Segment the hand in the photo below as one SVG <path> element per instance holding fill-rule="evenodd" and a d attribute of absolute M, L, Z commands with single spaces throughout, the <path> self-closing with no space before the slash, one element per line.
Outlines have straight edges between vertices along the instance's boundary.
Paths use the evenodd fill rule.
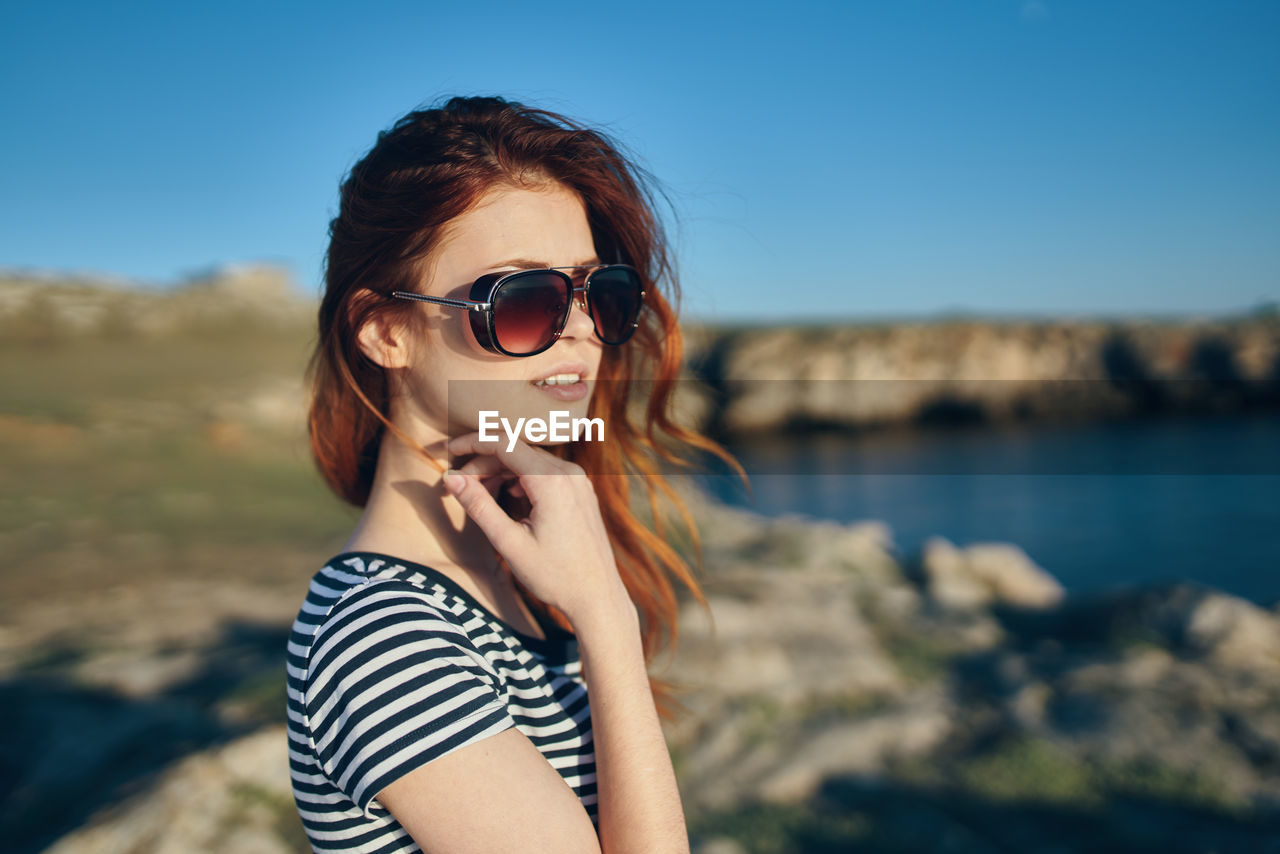
<path fill-rule="evenodd" d="M 613 607 L 635 609 L 620 579 L 592 483 L 581 467 L 519 440 L 509 452 L 500 442 L 479 442 L 479 434 L 474 432 L 452 439 L 447 446 L 454 455 L 477 455 L 445 478 L 445 485 L 487 537 L 523 585 L 540 600 L 560 610 L 576 628 L 589 611 Z M 512 519 L 492 494 L 513 477 L 518 480 L 508 486 L 508 494 L 517 499 L 523 498 L 529 510 L 527 518 Z"/>

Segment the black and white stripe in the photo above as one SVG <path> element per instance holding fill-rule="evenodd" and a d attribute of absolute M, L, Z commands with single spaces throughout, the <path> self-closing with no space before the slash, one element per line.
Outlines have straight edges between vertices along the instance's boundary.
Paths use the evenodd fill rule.
<path fill-rule="evenodd" d="M 287 651 L 288 727 L 293 792 L 303 824 L 316 852 L 416 852 L 420 850 L 375 797 L 390 782 L 433 759 L 514 726 L 525 734 L 580 798 L 593 822 L 597 821 L 597 791 L 589 706 L 575 637 L 549 622 L 542 623 L 546 640 L 519 633 L 496 618 L 450 578 L 425 566 L 370 551 L 340 553 L 315 575 L 292 630 Z"/>

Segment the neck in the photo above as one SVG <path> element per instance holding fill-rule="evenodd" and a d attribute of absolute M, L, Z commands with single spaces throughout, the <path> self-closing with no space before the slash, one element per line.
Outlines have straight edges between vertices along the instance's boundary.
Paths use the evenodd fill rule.
<path fill-rule="evenodd" d="M 446 572 L 461 570 L 479 582 L 490 584 L 501 581 L 497 556 L 486 536 L 467 516 L 460 504 L 445 491 L 442 480 L 443 472 L 416 454 L 394 435 L 386 431 L 381 442 L 374 481 L 362 518 L 345 546 L 344 551 L 378 551 L 433 567 Z M 418 436 L 428 455 L 440 461 L 441 468 L 447 464 L 446 437 L 437 431 L 419 429 L 408 433 Z"/>

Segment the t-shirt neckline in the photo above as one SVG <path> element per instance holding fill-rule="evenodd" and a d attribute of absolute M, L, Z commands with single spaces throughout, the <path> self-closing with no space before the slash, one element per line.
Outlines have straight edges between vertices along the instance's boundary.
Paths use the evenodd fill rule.
<path fill-rule="evenodd" d="M 464 588 L 444 573 L 434 568 L 414 561 L 375 551 L 359 550 L 339 553 L 331 559 L 330 564 L 340 564 L 344 559 L 353 557 L 381 559 L 392 566 L 399 565 L 422 573 L 429 576 L 449 592 L 520 640 L 524 646 L 549 658 L 553 657 L 565 661 L 576 656 L 576 636 L 543 617 L 535 608 L 529 608 L 534 618 L 547 636 L 543 639 L 519 631 L 493 613 Z"/>

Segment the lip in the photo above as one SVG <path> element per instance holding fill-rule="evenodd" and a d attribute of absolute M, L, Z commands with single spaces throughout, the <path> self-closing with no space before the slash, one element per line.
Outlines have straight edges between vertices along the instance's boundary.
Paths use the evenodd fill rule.
<path fill-rule="evenodd" d="M 530 379 L 531 384 L 558 374 L 571 373 L 575 373 L 579 375 L 583 383 L 589 380 L 588 371 L 588 366 L 585 362 L 579 361 L 567 361 L 556 364 L 538 375 Z"/>
<path fill-rule="evenodd" d="M 535 390 L 545 394 L 555 400 L 568 402 L 582 400 L 590 393 L 590 385 L 585 381 L 580 381 L 571 385 L 556 385 L 534 386 Z"/>
<path fill-rule="evenodd" d="M 579 382 L 569 385 L 552 385 L 534 386 L 534 388 L 556 400 L 568 402 L 580 400 L 586 397 L 590 390 L 590 381 L 588 375 L 588 367 L 585 362 L 578 361 L 574 362 L 561 362 L 546 370 L 530 381 L 531 386 L 539 380 L 558 374 L 569 373 L 577 373 L 580 378 Z"/>

